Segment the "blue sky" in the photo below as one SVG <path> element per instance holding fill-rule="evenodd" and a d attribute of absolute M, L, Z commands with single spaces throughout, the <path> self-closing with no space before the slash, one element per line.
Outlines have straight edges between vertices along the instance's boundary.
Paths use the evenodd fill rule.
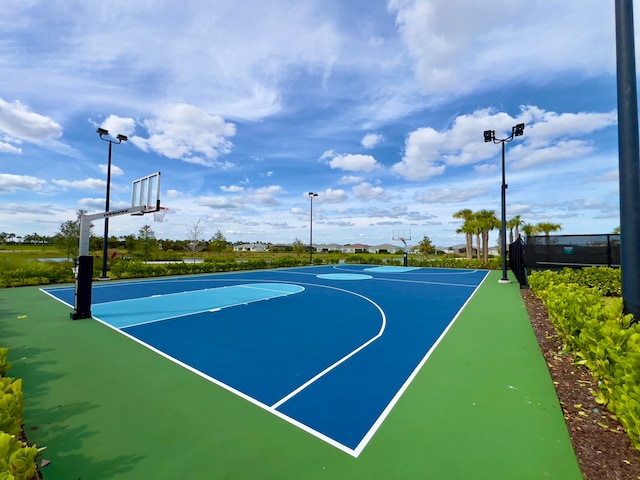
<path fill-rule="evenodd" d="M 614 5 L 600 0 L 495 0 L 487 3 L 464 0 L 271 0 L 222 1 L 168 0 L 89 2 L 77 0 L 3 0 L 0 8 L 0 232 L 51 235 L 80 208 L 92 213 L 104 211 L 108 145 L 95 134 L 98 127 L 129 136 L 129 142 L 113 147 L 111 210 L 129 205 L 131 181 L 153 172 L 162 171 L 162 204 L 170 209 L 164 223 L 154 223 L 151 216 L 119 216 L 110 221 L 109 235 L 135 234 L 148 223 L 158 238 L 186 239 L 198 220 L 208 240 L 219 230 L 231 241 L 288 243 L 309 238 L 309 192 L 319 193 L 313 204 L 313 243 L 391 243 L 393 229 L 410 229 L 414 243 L 426 235 L 439 247 L 464 243 L 452 214 L 461 209 L 491 209 L 500 217 L 501 146 L 483 143 L 483 130 L 492 129 L 503 139 L 517 123 L 526 122 L 525 134 L 507 145 L 507 218 L 519 215 L 526 223 L 551 222 L 562 224 L 562 233 L 609 233 L 619 224 Z M 102 235 L 102 221 L 95 221 L 95 234 Z"/>

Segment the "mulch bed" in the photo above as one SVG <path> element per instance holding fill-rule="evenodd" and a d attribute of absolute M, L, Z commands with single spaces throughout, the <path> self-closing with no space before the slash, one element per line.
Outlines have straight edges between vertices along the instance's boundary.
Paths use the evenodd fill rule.
<path fill-rule="evenodd" d="M 573 357 L 563 352 L 562 343 L 549 319 L 547 311 L 542 302 L 531 290 L 523 289 L 521 295 L 529 315 L 531 323 L 555 386 L 564 414 L 568 430 L 583 476 L 585 480 L 640 480 L 640 451 L 633 448 L 629 439 L 617 419 L 604 407 L 595 402 L 594 392 L 598 391 L 598 385 L 588 370 L 582 366 L 573 364 Z"/>

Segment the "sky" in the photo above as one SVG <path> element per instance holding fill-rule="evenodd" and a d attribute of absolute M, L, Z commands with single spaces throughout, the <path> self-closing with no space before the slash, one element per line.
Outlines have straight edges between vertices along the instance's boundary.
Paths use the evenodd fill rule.
<path fill-rule="evenodd" d="M 608 233 L 620 225 L 619 209 L 614 3 L 600 0 L 302 0 L 162 0 L 89 2 L 78 0 L 2 0 L 0 10 L 0 231 L 18 235 L 53 235 L 81 209 L 91 213 L 104 212 L 109 144 L 98 137 L 97 128 L 128 136 L 128 141 L 112 147 L 110 211 L 131 205 L 131 182 L 154 172 L 161 171 L 161 204 L 169 209 L 162 224 L 149 215 L 110 217 L 109 235 L 135 235 L 147 224 L 159 239 L 188 239 L 198 224 L 204 240 L 220 232 L 231 242 L 308 243 L 312 224 L 313 243 L 393 243 L 394 230 L 410 231 L 413 244 L 428 236 L 434 245 L 445 247 L 465 243 L 453 214 L 461 209 L 501 211 L 501 145 L 484 142 L 483 131 L 492 129 L 499 140 L 509 137 L 513 125 L 525 123 L 524 135 L 506 144 L 507 220 L 517 215 L 526 223 L 552 222 L 562 225 L 561 234 Z M 93 233 L 102 236 L 103 220 L 95 220 Z M 498 231 L 491 232 L 491 244 L 498 244 Z"/>

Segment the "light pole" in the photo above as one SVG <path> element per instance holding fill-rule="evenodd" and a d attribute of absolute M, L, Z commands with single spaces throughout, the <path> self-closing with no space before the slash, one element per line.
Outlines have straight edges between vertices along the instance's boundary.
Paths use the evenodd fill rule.
<path fill-rule="evenodd" d="M 313 219 L 313 198 L 318 196 L 318 194 L 317 193 L 309 192 L 308 194 L 310 201 L 310 242 L 309 240 L 310 265 L 313 265 L 313 259 L 312 261 L 313 251 L 313 237 L 312 233 Z"/>
<path fill-rule="evenodd" d="M 506 190 L 508 186 L 506 183 L 505 168 L 505 144 L 513 140 L 517 136 L 522 136 L 524 131 L 525 125 L 523 122 L 512 127 L 512 131 L 510 136 L 503 139 L 497 139 L 495 136 L 495 131 L 489 130 L 484 131 L 484 141 L 502 145 L 502 179 L 501 202 L 501 242 L 502 264 L 502 278 L 498 281 L 501 283 L 510 283 L 507 275 L 506 242 Z"/>
<path fill-rule="evenodd" d="M 640 195 L 638 187 L 640 181 L 638 109 L 633 14 L 633 0 L 615 0 L 616 37 L 618 126 L 620 207 L 620 257 L 622 284 L 623 310 L 625 314 L 633 314 L 636 319 L 640 318 Z"/>
<path fill-rule="evenodd" d="M 110 200 L 110 184 L 111 172 L 112 144 L 119 144 L 128 140 L 127 136 L 120 134 L 116 136 L 117 141 L 103 137 L 109 134 L 108 130 L 99 127 L 96 132 L 100 135 L 100 139 L 109 143 L 108 156 L 107 176 L 105 212 L 109 212 Z M 108 217 L 105 217 L 104 222 L 103 256 L 102 269 L 102 275 L 101 279 L 105 280 L 108 279 L 107 274 L 108 239 Z"/>

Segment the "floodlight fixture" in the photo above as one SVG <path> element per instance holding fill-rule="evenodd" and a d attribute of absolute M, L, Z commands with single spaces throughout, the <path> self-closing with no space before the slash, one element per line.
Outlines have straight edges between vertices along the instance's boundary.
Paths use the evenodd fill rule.
<path fill-rule="evenodd" d="M 522 136 L 524 132 L 525 125 L 523 122 L 512 127 L 512 135 L 515 136 Z"/>
<path fill-rule="evenodd" d="M 108 130 L 102 128 L 98 128 L 97 131 L 98 134 L 102 137 L 103 135 L 107 135 L 109 134 Z"/>
<path fill-rule="evenodd" d="M 495 131 L 491 130 L 488 130 L 484 131 L 484 141 L 487 142 L 492 142 L 495 138 Z"/>
<path fill-rule="evenodd" d="M 118 134 L 116 138 L 121 142 L 123 142 L 128 141 L 128 137 L 124 135 L 120 134 Z"/>

